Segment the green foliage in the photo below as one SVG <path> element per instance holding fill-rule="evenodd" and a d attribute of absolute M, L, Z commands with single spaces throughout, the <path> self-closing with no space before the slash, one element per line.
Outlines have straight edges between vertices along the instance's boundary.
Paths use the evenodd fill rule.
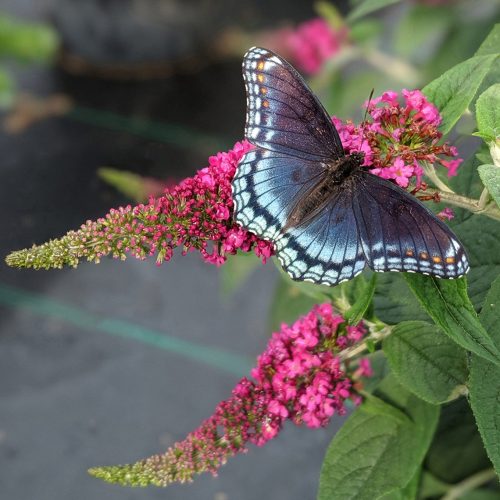
<path fill-rule="evenodd" d="M 448 133 L 466 110 L 476 94 L 480 85 L 493 64 L 498 58 L 497 54 L 492 55 L 476 56 L 461 63 L 446 72 L 428 85 L 424 87 L 423 91 L 427 98 L 435 104 L 439 109 L 443 119 L 440 129 L 444 133 Z"/>
<path fill-rule="evenodd" d="M 353 413 L 333 439 L 327 451 L 321 473 L 318 500 L 329 500 L 333 498 L 368 500 L 379 497 L 392 491 L 405 488 L 412 480 L 417 472 L 430 444 L 439 415 L 439 408 L 423 401 L 401 387 L 393 379 L 388 378 L 378 387 L 376 394 L 379 399 L 369 398 Z"/>
<path fill-rule="evenodd" d="M 467 282 L 465 278 L 450 280 L 443 280 L 418 274 L 404 274 L 405 279 L 410 288 L 416 296 L 422 306 L 438 326 L 457 344 L 500 366 L 500 352 L 487 332 L 482 326 L 467 295 Z"/>
<path fill-rule="evenodd" d="M 500 135 L 500 83 L 490 86 L 486 91 L 481 94 L 476 103 L 476 114 L 478 130 L 478 135 L 488 141 L 496 140 Z"/>
<path fill-rule="evenodd" d="M 361 321 L 363 317 L 368 317 L 367 311 L 371 306 L 376 284 L 377 275 L 373 273 L 368 282 L 361 276 L 357 281 L 358 285 L 355 297 L 351 307 L 345 312 L 344 316 L 349 324 L 357 324 Z"/>
<path fill-rule="evenodd" d="M 435 404 L 443 403 L 457 397 L 464 392 L 468 374 L 466 352 L 442 334 L 438 328 L 428 323 L 419 321 L 400 322 L 393 330 L 392 334 L 383 341 L 383 349 L 388 358 L 391 369 L 400 383 L 407 389 L 426 401 Z"/>
<path fill-rule="evenodd" d="M 492 197 L 494 199 L 498 206 L 500 206 L 500 166 L 490 165 L 482 165 L 478 167 L 478 171 L 482 181 Z"/>
<path fill-rule="evenodd" d="M 470 392 L 470 401 L 487 453 L 500 476 L 500 367 L 486 361 L 474 355 L 471 361 Z M 487 330 L 491 332 L 496 345 L 500 347 L 500 275 L 494 282 L 486 297 L 480 317 L 482 323 Z"/>
<path fill-rule="evenodd" d="M 443 482 L 451 484 L 456 483 L 478 472 L 491 467 L 482 444 L 473 415 L 465 398 L 461 398 L 442 407 L 439 423 L 431 446 L 425 460 L 425 468 L 437 479 Z"/>

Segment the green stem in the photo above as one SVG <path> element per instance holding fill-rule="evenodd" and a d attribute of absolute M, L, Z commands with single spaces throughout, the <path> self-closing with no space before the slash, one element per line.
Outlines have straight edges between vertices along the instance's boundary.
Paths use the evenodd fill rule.
<path fill-rule="evenodd" d="M 371 65 L 381 72 L 393 78 L 410 87 L 416 87 L 420 81 L 420 76 L 418 71 L 412 66 L 403 60 L 382 52 L 375 48 L 370 47 L 365 49 L 360 53 L 367 63 Z"/>
<path fill-rule="evenodd" d="M 433 183 L 436 186 L 442 191 L 446 192 L 453 193 L 453 192 L 438 176 L 433 165 L 426 163 L 424 165 L 424 172 L 425 174 Z"/>
<path fill-rule="evenodd" d="M 475 489 L 479 486 L 488 482 L 496 478 L 496 474 L 494 469 L 488 469 L 479 472 L 467 478 L 454 486 L 443 496 L 441 500 L 455 500 L 460 498 L 466 493 Z"/>
<path fill-rule="evenodd" d="M 363 321 L 370 331 L 370 334 L 366 337 L 364 341 L 351 347 L 344 350 L 339 354 L 340 359 L 344 361 L 350 359 L 355 358 L 363 352 L 368 349 L 368 342 L 379 342 L 390 335 L 394 327 L 389 325 L 384 325 L 382 329 L 380 329 L 379 323 L 373 323 L 367 320 L 363 320 Z"/>
<path fill-rule="evenodd" d="M 487 216 L 495 220 L 500 220 L 500 210 L 494 203 L 485 204 L 484 190 L 479 200 L 460 195 L 453 192 L 437 190 L 439 189 L 428 188 L 425 192 L 431 194 L 438 193 L 439 197 L 442 202 L 468 210 L 474 214 Z"/>

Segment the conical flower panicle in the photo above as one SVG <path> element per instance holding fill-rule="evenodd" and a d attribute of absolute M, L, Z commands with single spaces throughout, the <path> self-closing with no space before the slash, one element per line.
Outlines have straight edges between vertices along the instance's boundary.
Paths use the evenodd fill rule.
<path fill-rule="evenodd" d="M 363 325 L 347 326 L 343 317 L 336 313 L 329 303 L 317 306 L 290 326 L 283 324 L 279 332 L 273 334 L 265 350 L 258 358 L 257 365 L 252 371 L 252 379 L 242 378 L 234 389 L 230 398 L 218 404 L 213 415 L 205 421 L 182 441 L 175 444 L 164 455 L 157 455 L 132 465 L 95 468 L 91 470 L 92 474 L 108 481 L 140 486 L 150 484 L 165 486 L 173 482 L 191 481 L 196 474 L 207 472 L 214 474 L 231 457 L 246 450 L 248 443 L 261 446 L 278 435 L 287 420 L 313 428 L 325 426 L 335 414 L 345 414 L 344 402 L 350 398 L 357 403 L 360 399 L 354 388 L 354 378 L 371 374 L 369 363 L 365 359 L 354 373 L 349 375 L 337 354 L 342 350 L 360 341 L 367 332 Z"/>

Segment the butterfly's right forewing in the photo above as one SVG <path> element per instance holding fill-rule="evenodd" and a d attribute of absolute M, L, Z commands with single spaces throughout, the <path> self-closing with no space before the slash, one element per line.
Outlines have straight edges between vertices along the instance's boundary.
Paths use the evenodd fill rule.
<path fill-rule="evenodd" d="M 341 140 L 327 113 L 319 101 L 307 86 L 302 78 L 292 66 L 271 51 L 259 48 L 251 48 L 243 59 L 243 72 L 248 100 L 245 133 L 246 138 L 255 145 L 270 150 L 303 159 L 323 162 L 332 161 L 344 155 Z"/>

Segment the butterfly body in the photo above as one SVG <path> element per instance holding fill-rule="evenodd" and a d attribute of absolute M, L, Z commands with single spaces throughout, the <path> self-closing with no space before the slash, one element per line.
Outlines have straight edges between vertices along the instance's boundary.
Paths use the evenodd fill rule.
<path fill-rule="evenodd" d="M 360 167 L 363 161 L 363 154 L 356 154 L 347 155 L 327 164 L 323 164 L 324 172 L 320 177 L 317 183 L 311 188 L 309 192 L 303 195 L 288 215 L 287 222 L 282 231 L 285 232 L 292 227 L 297 227 L 305 225 L 322 212 L 329 204 L 337 189 L 349 189 L 356 178 L 355 173 Z"/>
<path fill-rule="evenodd" d="M 363 153 L 345 154 L 340 138 L 328 114 L 294 68 L 274 53 L 265 49 L 253 48 L 244 56 L 243 71 L 248 100 L 245 136 L 256 147 L 246 153 L 238 165 L 232 184 L 235 220 L 246 229 L 273 243 L 280 262 L 292 279 L 332 285 L 350 279 L 360 273 L 367 265 L 375 271 L 395 271 L 418 272 L 444 278 L 455 278 L 467 273 L 469 265 L 464 249 L 452 231 L 418 200 L 391 182 L 371 174 L 363 165 Z"/>

